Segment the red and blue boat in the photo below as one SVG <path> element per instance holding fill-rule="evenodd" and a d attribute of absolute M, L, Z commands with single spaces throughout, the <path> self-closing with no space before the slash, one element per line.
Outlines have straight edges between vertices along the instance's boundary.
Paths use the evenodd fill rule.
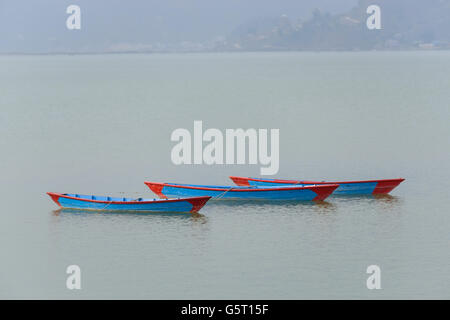
<path fill-rule="evenodd" d="M 267 179 L 243 177 L 230 176 L 230 178 L 236 185 L 245 187 L 258 186 L 285 186 L 287 185 L 304 186 L 304 187 L 313 185 L 316 186 L 333 184 L 339 186 L 333 193 L 333 195 L 357 195 L 380 194 L 386 194 L 390 192 L 406 179 L 402 178 L 394 179 L 368 180 L 358 181 L 335 181 L 331 182 L 325 181 L 311 181 L 293 180 L 271 179 Z"/>
<path fill-rule="evenodd" d="M 66 194 L 47 192 L 47 193 L 56 204 L 62 208 L 69 209 L 95 210 L 118 211 L 158 212 L 176 212 L 185 213 L 183 212 L 197 213 L 206 203 L 211 197 L 207 196 L 173 199 L 144 199 L 140 198 L 136 199 L 130 198 L 120 198 L 105 196 L 84 195 L 74 194 Z"/>
<path fill-rule="evenodd" d="M 161 198 L 185 196 L 207 196 L 212 197 L 212 200 L 275 200 L 306 200 L 321 201 L 327 198 L 338 186 L 337 184 L 324 184 L 316 186 L 282 186 L 252 187 L 218 186 L 203 185 L 145 182 L 146 185 L 157 195 Z"/>

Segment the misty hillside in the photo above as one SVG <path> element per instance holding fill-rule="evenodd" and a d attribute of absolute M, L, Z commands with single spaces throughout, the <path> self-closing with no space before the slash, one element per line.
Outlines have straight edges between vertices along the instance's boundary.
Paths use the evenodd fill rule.
<path fill-rule="evenodd" d="M 361 0 L 356 7 L 342 14 L 332 14 L 316 9 L 310 19 L 291 19 L 285 15 L 275 18 L 253 20 L 236 28 L 222 45 L 221 49 L 238 50 L 362 50 L 385 49 L 450 49 L 450 0 L 430 0 L 426 1 L 418 0 Z M 366 25 L 366 21 L 369 15 L 365 11 L 370 4 L 379 4 L 381 11 L 381 30 L 369 30 Z"/>
<path fill-rule="evenodd" d="M 217 40 L 222 40 L 238 25 L 257 17 L 279 16 L 289 11 L 293 19 L 307 18 L 315 7 L 334 13 L 344 12 L 353 7 L 358 0 L 244 0 L 127 0 L 0 0 L 0 53 L 40 53 L 63 52 L 75 53 L 86 52 L 128 52 L 202 51 L 213 49 Z M 73 3 L 81 8 L 81 30 L 67 30 L 66 25 L 67 14 L 65 9 Z"/>
<path fill-rule="evenodd" d="M 360 50 L 450 49 L 450 0 L 301 0 L 216 0 L 132 0 L 128 1 L 112 0 L 0 0 L 0 53 L 56 53 L 151 52 L 255 51 L 276 50 Z M 67 17 L 66 9 L 71 3 L 81 6 L 81 30 L 68 30 L 65 25 Z M 370 30 L 366 27 L 367 7 L 375 3 L 381 7 L 381 30 Z"/>

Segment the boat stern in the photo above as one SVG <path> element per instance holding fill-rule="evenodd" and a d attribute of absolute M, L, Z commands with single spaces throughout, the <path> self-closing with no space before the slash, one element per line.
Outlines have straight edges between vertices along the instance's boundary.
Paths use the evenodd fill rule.
<path fill-rule="evenodd" d="M 147 182 L 144 182 L 150 189 L 153 193 L 155 193 L 158 197 L 163 199 L 167 199 L 168 197 L 163 194 L 162 191 L 165 185 L 164 183 L 151 182 L 145 181 Z"/>
<path fill-rule="evenodd" d="M 248 178 L 232 176 L 228 177 L 238 186 L 250 186 L 250 184 L 248 180 Z"/>
<path fill-rule="evenodd" d="M 334 192 L 339 186 L 338 184 L 328 184 L 326 185 L 319 185 L 311 186 L 310 189 L 318 195 L 312 200 L 315 201 L 322 201 L 324 200 Z"/>
<path fill-rule="evenodd" d="M 198 212 L 211 198 L 210 196 L 206 196 L 204 197 L 200 197 L 187 199 L 185 200 L 192 204 L 193 207 L 192 208 L 190 212 L 193 213 L 198 213 Z"/>
<path fill-rule="evenodd" d="M 405 180 L 404 178 L 400 178 L 396 179 L 391 179 L 378 181 L 377 185 L 372 193 L 375 194 L 387 194 L 390 192 L 399 185 L 399 184 Z"/>
<path fill-rule="evenodd" d="M 59 199 L 61 195 L 62 194 L 50 192 L 47 192 L 47 193 L 56 204 L 60 207 L 62 207 L 60 203 L 59 204 Z"/>

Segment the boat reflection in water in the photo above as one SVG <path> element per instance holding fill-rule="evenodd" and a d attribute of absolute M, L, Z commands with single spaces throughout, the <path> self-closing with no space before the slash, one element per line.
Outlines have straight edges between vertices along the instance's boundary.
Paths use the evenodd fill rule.
<path fill-rule="evenodd" d="M 334 203 L 326 201 L 321 201 L 313 202 L 289 200 L 291 201 L 280 201 L 260 200 L 256 201 L 252 200 L 227 200 L 229 201 L 211 202 L 208 204 L 209 212 L 226 211 L 230 213 L 247 214 L 247 213 L 254 214 L 274 214 L 274 218 L 276 218 L 276 214 L 300 213 L 304 212 L 325 213 L 331 213 L 336 211 L 337 207 Z"/>

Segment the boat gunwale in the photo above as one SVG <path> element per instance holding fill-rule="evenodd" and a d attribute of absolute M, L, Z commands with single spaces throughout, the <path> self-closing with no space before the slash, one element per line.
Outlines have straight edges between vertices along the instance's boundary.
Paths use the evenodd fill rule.
<path fill-rule="evenodd" d="M 253 178 L 247 177 L 229 176 L 230 179 L 234 181 L 233 178 L 241 179 L 249 181 L 253 181 L 268 182 L 284 184 L 306 184 L 317 185 L 340 184 L 363 183 L 386 182 L 402 182 L 406 179 L 404 178 L 383 179 L 365 180 L 343 181 L 317 181 L 295 180 L 273 179 L 272 180 L 268 179 Z"/>
<path fill-rule="evenodd" d="M 231 192 L 239 192 L 270 191 L 278 191 L 301 190 L 310 190 L 314 192 L 313 188 L 321 188 L 338 187 L 338 184 L 331 184 L 311 185 L 307 186 L 277 187 L 252 187 L 244 188 L 246 187 L 224 186 L 222 188 L 208 187 L 201 187 L 193 185 L 188 185 L 167 183 L 153 182 L 145 181 L 144 183 L 147 185 L 157 185 L 177 188 L 192 189 L 201 190 Z"/>

